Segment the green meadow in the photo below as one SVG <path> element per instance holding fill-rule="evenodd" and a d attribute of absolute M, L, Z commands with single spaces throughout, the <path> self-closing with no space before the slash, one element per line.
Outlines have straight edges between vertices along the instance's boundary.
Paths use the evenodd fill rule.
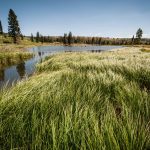
<path fill-rule="evenodd" d="M 81 53 L 61 53 L 46 58 L 45 61 L 37 65 L 37 73 L 26 81 L 21 81 L 16 85 L 8 89 L 2 89 L 0 95 L 0 145 L 2 150 L 10 149 L 13 150 L 25 150 L 34 149 L 41 150 L 76 149 L 90 149 L 113 150 L 148 150 L 150 147 L 150 67 L 150 53 L 143 52 L 138 48 L 123 48 L 122 50 L 109 52 L 97 53 L 79 52 Z"/>

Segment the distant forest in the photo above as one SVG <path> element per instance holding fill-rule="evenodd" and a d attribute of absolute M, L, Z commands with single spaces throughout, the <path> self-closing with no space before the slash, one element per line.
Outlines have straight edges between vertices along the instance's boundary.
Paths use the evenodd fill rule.
<path fill-rule="evenodd" d="M 19 44 L 20 42 L 25 40 L 27 41 L 39 43 L 39 42 L 44 43 L 60 43 L 65 45 L 80 44 L 84 44 L 103 45 L 137 45 L 141 44 L 150 45 L 150 39 L 142 38 L 143 32 L 144 31 L 140 28 L 137 30 L 135 38 L 134 36 L 130 38 L 118 38 L 94 37 L 76 36 L 73 35 L 72 32 L 66 33 L 64 35 L 60 36 L 44 36 L 38 32 L 37 33 L 36 35 L 31 34 L 31 36 L 26 36 L 21 33 L 21 28 L 20 30 L 19 22 L 15 13 L 12 9 L 10 9 L 8 15 L 8 33 L 4 33 L 3 30 L 3 28 L 1 20 L 0 21 L 0 43 L 15 43 Z"/>
<path fill-rule="evenodd" d="M 31 37 L 29 36 L 27 37 L 31 39 L 32 42 L 50 43 L 62 43 L 66 45 L 77 44 L 88 44 L 105 45 L 131 45 L 142 44 L 149 45 L 150 43 L 150 39 L 146 38 L 141 38 L 140 40 L 137 38 L 131 37 L 133 38 L 117 38 L 101 37 L 93 37 L 77 36 L 72 36 L 71 32 L 67 35 L 68 34 L 64 34 L 64 36 L 41 36 L 43 35 L 33 37 L 33 34 Z"/>

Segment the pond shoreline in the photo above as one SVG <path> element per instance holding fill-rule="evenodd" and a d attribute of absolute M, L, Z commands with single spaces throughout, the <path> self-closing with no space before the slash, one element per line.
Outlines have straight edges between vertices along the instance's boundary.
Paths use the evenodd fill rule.
<path fill-rule="evenodd" d="M 5 53 L 0 53 L 0 68 L 2 69 L 6 69 L 4 68 L 10 67 L 19 63 L 23 61 L 25 61 L 33 57 L 33 54 L 28 52 L 13 52 L 9 53 L 7 52 Z"/>
<path fill-rule="evenodd" d="M 55 48 L 56 50 L 60 48 L 63 50 L 57 52 L 57 53 L 60 52 L 60 53 L 65 52 L 80 52 L 84 51 L 84 49 L 88 49 L 88 46 L 63 46 L 65 45 L 61 46 L 51 45 L 52 46 L 46 45 L 34 46 L 29 45 L 24 47 L 20 45 L 15 45 L 13 45 L 11 49 L 12 50 L 8 50 L 5 52 L 3 51 L 2 53 L 0 50 L 0 54 L 4 54 L 3 61 L 6 62 L 6 65 L 2 67 L 2 65 L 0 65 L 1 66 L 0 73 L 0 87 L 2 87 L 1 84 L 7 83 L 9 81 L 10 84 L 14 82 L 16 83 L 17 82 L 21 80 L 25 77 L 26 78 L 33 75 L 35 73 L 36 69 L 36 64 L 45 59 L 45 57 L 49 56 L 50 55 L 55 54 Z M 114 50 L 112 46 L 96 46 L 89 45 L 90 49 L 92 49 L 87 52 L 96 53 L 100 53 L 105 51 L 106 50 L 100 50 L 99 49 L 103 47 L 108 47 L 106 48 L 105 48 L 107 51 L 114 51 L 116 48 Z M 98 50 L 92 50 L 95 46 Z M 15 52 L 15 46 L 16 46 L 17 50 Z M 49 50 L 50 47 L 53 48 L 52 50 Z M 117 48 L 117 50 L 120 49 L 124 49 L 122 48 Z M 76 48 L 79 49 L 79 50 L 75 51 Z M 43 51 L 42 49 L 46 49 L 46 52 L 45 50 Z M 73 49 L 74 50 L 69 50 L 69 49 Z M 80 49 L 83 49 L 83 50 L 80 51 Z M 8 62 L 9 65 L 7 65 Z M 14 75 L 13 76 L 13 77 L 10 76 Z M 111 49 L 109 50 L 106 49 Z"/>

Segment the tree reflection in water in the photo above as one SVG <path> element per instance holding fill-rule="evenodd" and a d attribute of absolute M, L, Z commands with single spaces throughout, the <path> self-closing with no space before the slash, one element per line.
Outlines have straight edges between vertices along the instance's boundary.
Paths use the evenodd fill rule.
<path fill-rule="evenodd" d="M 21 79 L 25 76 L 25 62 L 23 62 L 19 63 L 16 67 L 16 69 Z"/>
<path fill-rule="evenodd" d="M 4 81 L 5 77 L 5 70 L 3 69 L 1 70 L 0 71 L 0 81 Z"/>
<path fill-rule="evenodd" d="M 39 51 L 38 54 L 40 58 L 42 54 L 42 53 Z"/>

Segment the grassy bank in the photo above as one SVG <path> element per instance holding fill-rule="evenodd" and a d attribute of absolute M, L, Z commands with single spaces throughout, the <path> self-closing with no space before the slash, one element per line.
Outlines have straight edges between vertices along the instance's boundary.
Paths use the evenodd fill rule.
<path fill-rule="evenodd" d="M 35 43 L 28 41 L 24 40 L 23 42 L 22 40 L 20 44 L 0 44 L 0 69 L 4 69 L 6 67 L 17 64 L 20 62 L 21 62 L 30 58 L 33 57 L 33 54 L 27 51 L 27 48 L 38 46 L 49 46 L 47 45 L 49 44 Z M 53 45 L 55 45 L 54 43 Z"/>
<path fill-rule="evenodd" d="M 98 53 L 64 53 L 55 55 L 48 58 L 41 64 L 37 65 L 37 74 L 26 81 L 19 82 L 16 86 L 8 90 L 3 90 L 0 95 L 0 145 L 2 149 L 45 149 L 88 149 L 137 150 L 145 150 L 150 148 L 150 64 L 150 53 L 143 52 L 138 48 L 127 48 L 121 51 Z"/>
<path fill-rule="evenodd" d="M 14 65 L 19 63 L 20 62 L 24 60 L 26 60 L 32 57 L 34 55 L 30 53 L 24 50 L 23 51 L 24 47 L 21 45 L 0 45 L 0 69 L 2 69 L 8 66 Z"/>
<path fill-rule="evenodd" d="M 24 60 L 26 60 L 32 57 L 33 55 L 33 54 L 28 52 L 27 49 L 28 48 L 34 47 L 37 46 L 46 46 L 49 44 L 35 43 L 31 42 L 27 40 L 24 40 L 19 43 L 21 44 L 0 44 L 0 69 L 2 69 L 8 66 L 14 65 L 19 63 L 20 62 Z"/>

